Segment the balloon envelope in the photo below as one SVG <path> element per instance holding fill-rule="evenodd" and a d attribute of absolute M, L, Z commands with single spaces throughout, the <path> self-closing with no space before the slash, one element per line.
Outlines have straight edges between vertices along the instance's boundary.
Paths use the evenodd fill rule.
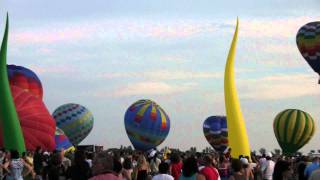
<path fill-rule="evenodd" d="M 68 103 L 70 104 L 65 104 L 59 107 L 54 111 L 53 116 L 56 121 L 57 127 L 58 127 L 63 130 L 63 131 L 67 136 L 72 144 L 74 145 L 78 145 L 82 140 L 86 138 L 91 131 L 93 127 L 94 119 L 92 114 L 88 109 L 81 105 L 72 103 Z"/>
<path fill-rule="evenodd" d="M 37 97 L 41 99 L 42 99 L 43 95 L 43 92 L 42 85 L 39 78 L 37 76 L 34 72 L 27 68 L 21 66 L 11 65 L 7 65 L 8 74 L 9 80 L 10 85 L 13 85 L 21 88 L 30 92 Z"/>
<path fill-rule="evenodd" d="M 150 100 L 139 100 L 130 106 L 126 111 L 124 120 L 126 131 L 130 140 L 136 150 L 147 151 L 156 147 L 162 143 L 168 135 L 170 128 L 170 120 L 168 116 L 165 112 L 159 105 L 154 102 Z"/>
<path fill-rule="evenodd" d="M 39 146 L 46 150 L 51 151 L 55 149 L 55 142 L 54 137 L 56 126 L 55 122 L 44 104 L 41 99 L 37 98 L 29 92 L 26 91 L 20 88 L 15 86 L 11 86 L 11 90 L 15 105 L 18 115 L 22 129 L 26 147 L 27 150 L 35 150 L 37 146 Z M 2 137 L 0 140 L 0 146 L 3 147 Z"/>
<path fill-rule="evenodd" d="M 315 131 L 315 123 L 312 117 L 307 113 L 303 111 L 295 109 L 288 109 L 281 112 L 275 117 L 273 125 L 275 135 L 280 146 L 285 154 L 291 154 L 296 152 L 306 144 L 307 144 L 312 137 Z"/>
<path fill-rule="evenodd" d="M 302 55 L 315 72 L 320 73 L 320 21 L 316 22 L 311 22 L 301 27 L 298 32 L 296 38 L 296 42 L 299 50 Z"/>
<path fill-rule="evenodd" d="M 73 151 L 75 149 L 71 142 L 70 142 L 68 138 L 61 129 L 57 128 L 56 129 L 55 136 L 56 150 Z"/>
<path fill-rule="evenodd" d="M 223 152 L 228 146 L 228 136 L 227 121 L 225 116 L 211 116 L 206 119 L 203 124 L 203 130 L 205 137 L 209 143 L 216 151 Z"/>

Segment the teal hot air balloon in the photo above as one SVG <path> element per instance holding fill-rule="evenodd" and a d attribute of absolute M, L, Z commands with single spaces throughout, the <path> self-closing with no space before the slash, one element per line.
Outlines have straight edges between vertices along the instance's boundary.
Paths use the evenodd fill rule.
<path fill-rule="evenodd" d="M 61 106 L 56 109 L 53 114 L 54 119 L 56 120 L 56 124 L 58 128 L 62 129 L 65 134 L 66 134 L 70 141 L 73 145 L 78 145 L 82 140 L 86 138 L 91 131 L 93 127 L 94 119 L 92 114 L 88 109 L 81 105 L 77 104 L 70 103 Z"/>
<path fill-rule="evenodd" d="M 307 144 L 314 134 L 315 132 L 315 123 L 312 117 L 307 113 L 303 111 L 295 109 L 288 109 L 281 112 L 275 117 L 273 125 L 275 135 L 279 144 L 282 149 L 284 154 L 291 154 L 295 153 L 306 144 Z"/>
<path fill-rule="evenodd" d="M 153 101 L 149 100 L 139 100 L 130 106 L 126 111 L 124 120 L 126 131 L 130 140 L 133 145 L 135 149 L 142 151 L 147 151 L 156 147 L 162 143 L 168 135 L 170 128 L 170 120 L 168 116 L 164 110 L 157 104 Z"/>

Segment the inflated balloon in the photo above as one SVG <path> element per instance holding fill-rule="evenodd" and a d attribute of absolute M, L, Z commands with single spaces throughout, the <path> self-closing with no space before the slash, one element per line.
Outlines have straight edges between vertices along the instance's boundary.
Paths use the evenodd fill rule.
<path fill-rule="evenodd" d="M 60 106 L 56 109 L 53 114 L 54 119 L 56 120 L 57 126 L 58 127 L 63 130 L 64 133 L 66 134 L 70 141 L 73 145 L 78 145 L 81 141 L 85 139 L 91 131 L 93 127 L 94 119 L 92 114 L 88 109 L 81 105 L 72 103 L 71 103 Z"/>
<path fill-rule="evenodd" d="M 43 95 L 43 92 L 42 85 L 39 79 L 35 73 L 29 69 L 21 66 L 11 65 L 7 65 L 8 74 L 9 80 L 10 85 L 14 85 L 19 87 L 30 92 L 36 96 L 37 97 L 42 99 Z"/>
<path fill-rule="evenodd" d="M 0 118 L 2 130 L 1 134 L 3 138 L 4 144 L 5 149 L 13 149 L 19 151 L 19 153 L 25 152 L 25 145 L 23 135 L 19 121 L 18 115 L 16 111 L 9 84 L 6 63 L 7 50 L 8 32 L 9 26 L 8 15 L 7 15 L 5 31 L 1 46 L 0 55 L 0 112 Z"/>
<path fill-rule="evenodd" d="M 203 124 L 203 130 L 205 137 L 209 143 L 216 151 L 223 152 L 228 146 L 228 138 L 227 121 L 225 116 L 211 116 L 206 119 Z"/>
<path fill-rule="evenodd" d="M 135 149 L 142 151 L 147 151 L 156 147 L 162 143 L 168 135 L 170 128 L 170 121 L 168 116 L 165 112 L 159 105 L 154 102 L 150 100 L 139 100 L 130 106 L 126 111 L 124 120 L 126 131 L 130 140 L 133 145 Z"/>
<path fill-rule="evenodd" d="M 306 144 L 307 144 L 314 134 L 316 128 L 315 123 L 312 117 L 307 113 L 303 111 L 295 109 L 288 109 L 281 112 L 275 117 L 273 125 L 275 135 L 279 144 L 282 149 L 284 154 L 291 154 L 296 152 Z"/>
<path fill-rule="evenodd" d="M 38 145 L 43 149 L 51 151 L 55 149 L 55 140 L 54 138 L 56 126 L 55 121 L 49 112 L 44 104 L 41 99 L 37 98 L 29 92 L 26 91 L 20 88 L 15 86 L 11 86 L 11 90 L 15 105 L 18 115 L 23 133 L 25 145 L 27 150 L 35 150 Z M 0 139 L 0 146 L 3 147 L 2 142 Z"/>
<path fill-rule="evenodd" d="M 298 32 L 296 37 L 296 41 L 298 48 L 300 52 L 304 58 L 312 68 L 312 69 L 320 75 L 320 21 L 316 21 L 318 22 L 311 22 L 301 27 Z M 319 82 L 320 84 L 320 79 Z"/>
<path fill-rule="evenodd" d="M 245 122 L 241 111 L 240 104 L 235 84 L 234 66 L 235 58 L 236 48 L 238 33 L 238 19 L 237 24 L 235 32 L 229 52 L 225 69 L 224 89 L 225 95 L 225 102 L 227 118 L 228 128 L 228 136 L 229 146 L 232 150 L 230 155 L 234 158 L 238 158 L 241 155 L 250 157 L 250 147 L 247 133 L 246 131 Z"/>
<path fill-rule="evenodd" d="M 61 129 L 57 128 L 56 127 L 55 136 L 56 150 L 63 150 L 65 152 L 74 151 L 75 149 L 75 148 L 69 140 L 68 138 Z"/>

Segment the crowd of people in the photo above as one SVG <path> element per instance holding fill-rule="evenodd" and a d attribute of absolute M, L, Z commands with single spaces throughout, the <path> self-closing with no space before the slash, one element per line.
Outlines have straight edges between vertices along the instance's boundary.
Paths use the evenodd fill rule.
<path fill-rule="evenodd" d="M 148 153 L 136 152 L 134 151 L 130 153 L 119 150 L 113 150 L 97 152 L 87 152 L 80 150 L 73 152 L 65 153 L 62 151 L 55 151 L 50 153 L 38 148 L 35 152 L 23 153 L 21 157 L 17 151 L 0 151 L 0 173 L 1 179 L 8 180 L 26 180 L 30 179 L 47 180 L 138 180 L 320 180 L 320 174 L 319 157 L 297 156 L 293 157 L 277 156 L 270 153 L 263 154 L 259 156 L 254 154 L 249 157 L 240 156 L 239 158 L 230 158 L 230 151 L 226 153 L 187 153 L 178 151 L 169 153 L 165 153 L 154 150 Z"/>

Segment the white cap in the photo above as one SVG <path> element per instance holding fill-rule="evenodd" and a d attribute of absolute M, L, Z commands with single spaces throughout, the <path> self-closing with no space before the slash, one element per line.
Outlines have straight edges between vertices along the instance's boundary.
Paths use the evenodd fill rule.
<path fill-rule="evenodd" d="M 249 164 L 248 159 L 246 158 L 241 158 L 240 160 L 242 164 L 247 165 Z"/>
<path fill-rule="evenodd" d="M 267 152 L 269 153 L 266 153 L 266 157 L 272 157 L 272 153 L 271 152 Z"/>

